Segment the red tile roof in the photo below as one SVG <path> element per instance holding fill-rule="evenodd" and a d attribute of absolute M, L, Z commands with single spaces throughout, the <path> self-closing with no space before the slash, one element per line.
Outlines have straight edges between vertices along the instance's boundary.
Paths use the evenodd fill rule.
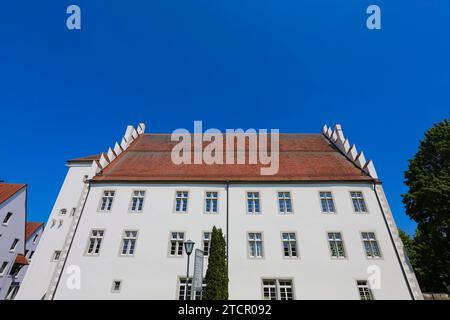
<path fill-rule="evenodd" d="M 322 134 L 280 134 L 279 148 L 280 152 L 279 161 L 279 170 L 276 175 L 264 176 L 260 174 L 260 167 L 268 167 L 260 164 L 245 164 L 237 165 L 223 164 L 205 165 L 207 164 L 175 165 L 171 160 L 171 149 L 179 142 L 171 142 L 171 134 L 145 134 L 140 136 L 131 144 L 129 148 L 118 157 L 98 175 L 93 179 L 98 182 L 107 181 L 269 181 L 369 181 L 373 179 L 358 168 L 338 150 Z"/>
<path fill-rule="evenodd" d="M 16 257 L 15 262 L 16 264 L 23 265 L 28 265 L 29 263 L 27 259 L 24 255 L 18 254 Z"/>
<path fill-rule="evenodd" d="M 20 190 L 27 186 L 24 184 L 14 184 L 0 183 L 0 204 L 6 201 Z"/>
<path fill-rule="evenodd" d="M 92 155 L 79 158 L 71 159 L 67 161 L 69 162 L 92 162 L 94 160 L 99 160 L 101 155 L 102 154 L 95 154 L 97 155 Z"/>
<path fill-rule="evenodd" d="M 26 224 L 25 235 L 25 239 L 27 240 L 44 224 L 41 222 L 27 222 Z"/>

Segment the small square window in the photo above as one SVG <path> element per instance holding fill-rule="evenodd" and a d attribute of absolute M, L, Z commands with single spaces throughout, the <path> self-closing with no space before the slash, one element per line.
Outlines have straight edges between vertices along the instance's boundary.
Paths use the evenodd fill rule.
<path fill-rule="evenodd" d="M 112 289 L 110 290 L 114 293 L 116 293 L 120 292 L 122 282 L 119 280 L 114 280 L 112 284 Z"/>
<path fill-rule="evenodd" d="M 54 251 L 53 257 L 52 260 L 55 261 L 59 261 L 60 259 L 61 251 L 57 250 L 58 251 Z"/>

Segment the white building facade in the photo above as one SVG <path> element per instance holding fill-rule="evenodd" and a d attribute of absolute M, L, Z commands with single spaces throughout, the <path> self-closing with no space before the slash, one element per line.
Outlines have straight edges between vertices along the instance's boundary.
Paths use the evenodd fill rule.
<path fill-rule="evenodd" d="M 144 134 L 145 126 L 141 123 L 136 129 L 129 125 L 121 142 L 103 154 L 69 161 L 68 172 L 34 257 L 17 297 L 21 299 L 184 299 L 186 294 L 186 255 L 182 247 L 183 241 L 190 239 L 205 252 L 205 274 L 210 235 L 213 226 L 223 229 L 227 244 L 230 299 L 423 299 L 417 281 L 405 254 L 386 198 L 372 162 L 365 159 L 345 138 L 339 125 L 333 130 L 325 126 L 321 134 L 310 135 L 304 134 L 280 135 L 280 170 L 275 176 L 261 176 L 257 165 L 176 165 L 171 162 L 170 153 L 174 144 L 168 135 Z M 201 298 L 201 294 L 192 294 L 192 298 Z"/>

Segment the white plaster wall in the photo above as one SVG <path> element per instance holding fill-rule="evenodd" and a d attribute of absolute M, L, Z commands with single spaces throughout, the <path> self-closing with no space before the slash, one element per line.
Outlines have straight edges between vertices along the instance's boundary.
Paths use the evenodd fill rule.
<path fill-rule="evenodd" d="M 26 242 L 25 247 L 27 253 L 25 256 L 28 260 L 29 264 L 29 265 L 25 265 L 23 266 L 16 277 L 15 281 L 21 283 L 22 283 L 23 280 L 28 270 L 30 265 L 34 259 L 34 253 L 32 258 L 28 259 L 32 251 L 36 251 L 37 246 L 39 242 L 44 229 L 43 225 L 37 229 L 30 237 Z M 34 242 L 33 240 L 36 234 L 38 236 Z"/>
<path fill-rule="evenodd" d="M 224 186 L 210 185 L 169 184 L 165 185 L 122 185 L 106 186 L 95 184 L 91 189 L 59 286 L 54 299 L 177 299 L 177 278 L 186 276 L 186 257 L 169 257 L 169 239 L 171 231 L 186 231 L 185 238 L 195 241 L 195 248 L 202 249 L 201 240 L 202 232 L 211 230 L 214 225 L 225 229 L 226 209 Z M 121 257 L 119 253 L 123 230 L 139 230 L 134 257 Z M 106 229 L 99 257 L 85 256 L 89 236 L 91 229 Z M 218 214 L 204 214 L 204 194 L 206 190 L 219 192 L 220 201 Z M 81 271 L 81 290 L 69 290 L 66 284 L 68 277 L 67 268 L 71 265 L 79 266 Z M 128 213 L 133 190 L 146 190 L 143 213 Z M 174 213 L 175 194 L 176 190 L 189 191 L 188 213 Z M 103 190 L 115 190 L 116 194 L 111 212 L 107 213 L 97 211 Z M 112 280 L 122 280 L 122 287 L 120 293 L 111 293 Z M 193 268 L 193 254 L 191 260 L 191 276 Z M 205 273 L 207 263 L 205 258 Z"/>
<path fill-rule="evenodd" d="M 17 254 L 24 254 L 25 223 L 26 215 L 26 188 L 23 188 L 6 201 L 0 205 L 0 265 L 5 261 L 9 262 L 4 276 L 0 276 L 0 300 L 5 298 L 9 287 L 12 281 L 15 280 L 12 276 L 9 276 L 9 271 L 13 265 Z M 3 225 L 3 221 L 8 212 L 12 212 L 13 214 L 7 225 Z M 10 251 L 11 246 L 15 238 L 20 239 L 16 247 L 15 251 L 11 252 Z"/>
<path fill-rule="evenodd" d="M 356 283 L 357 279 L 367 279 L 366 267 L 370 265 L 378 265 L 381 270 L 381 290 L 374 290 L 374 299 L 410 299 L 406 284 L 372 187 L 368 184 L 278 184 L 256 185 L 232 184 L 230 188 L 229 245 L 229 256 L 230 299 L 262 299 L 261 278 L 285 278 L 294 279 L 295 299 L 359 299 Z M 168 256 L 170 231 L 185 231 L 200 249 L 202 231 L 208 231 L 215 225 L 223 228 L 226 234 L 226 198 L 225 185 L 191 184 L 140 184 L 134 185 L 124 184 L 111 186 L 94 184 L 91 189 L 55 298 L 60 299 L 175 299 L 177 295 L 177 278 L 185 276 L 186 258 L 173 258 Z M 248 231 L 262 231 L 264 239 L 264 259 L 254 260 L 247 257 L 247 235 Z M 330 256 L 326 235 L 327 231 L 338 231 L 342 233 L 347 256 L 345 260 L 333 260 Z M 360 231 L 375 232 L 383 257 L 376 260 L 367 259 L 363 248 Z M 296 233 L 300 259 L 285 259 L 282 255 L 281 234 L 284 230 Z M 139 230 L 135 257 L 120 257 L 119 252 L 123 230 Z M 97 258 L 85 256 L 90 229 L 106 229 L 100 254 Z M 278 215 L 277 191 L 291 191 L 294 215 Z M 219 215 L 204 215 L 204 196 L 207 191 L 219 190 Z M 262 214 L 249 216 L 246 211 L 246 191 L 260 191 Z M 318 192 L 323 190 L 333 192 L 337 213 L 333 215 L 322 214 Z M 132 190 L 147 190 L 143 213 L 128 213 Z M 117 191 L 111 213 L 101 213 L 97 211 L 102 192 L 107 189 Z M 188 214 L 174 213 L 175 190 L 189 190 Z M 68 278 L 67 269 L 70 265 L 79 266 L 81 271 L 81 290 L 69 290 L 66 284 Z M 354 214 L 350 194 L 351 190 L 363 192 L 369 214 Z M 112 280 L 122 280 L 121 293 L 111 293 Z"/>
<path fill-rule="evenodd" d="M 262 299 L 261 278 L 285 278 L 294 279 L 295 299 L 359 299 L 355 281 L 367 279 L 366 268 L 370 265 L 378 265 L 381 269 L 381 281 L 382 289 L 373 291 L 375 299 L 410 299 L 405 281 L 374 193 L 370 185 L 341 184 L 337 185 L 316 184 L 286 185 L 246 185 L 234 186 L 230 190 L 230 215 L 230 297 L 236 299 Z M 247 259 L 246 233 L 250 231 L 262 231 L 264 240 L 264 260 Z M 343 260 L 333 260 L 330 255 L 327 239 L 327 231 L 340 231 L 343 237 L 347 258 Z M 281 231 L 293 231 L 297 232 L 299 259 L 286 259 L 282 257 Z M 366 258 L 360 234 L 363 230 L 375 232 L 383 257 L 376 260 Z M 262 200 L 261 205 L 262 211 L 260 215 L 246 215 L 245 191 L 259 191 Z M 291 191 L 294 215 L 278 215 L 277 191 Z M 332 191 L 334 197 L 337 213 L 333 215 L 321 213 L 321 207 L 318 191 Z M 350 196 L 349 191 L 363 191 L 369 214 L 355 214 Z"/>
<path fill-rule="evenodd" d="M 18 293 L 15 299 L 41 299 L 47 290 L 54 271 L 55 263 L 51 260 L 55 250 L 61 250 L 69 226 L 71 221 L 71 209 L 77 206 L 84 185 L 83 180 L 84 176 L 90 173 L 91 163 L 84 164 L 70 165 L 67 174 L 46 225 L 45 230 L 42 235 L 35 253 L 32 258 L 32 262 L 29 267 Z M 64 208 L 68 210 L 65 216 L 60 215 L 59 211 Z"/>

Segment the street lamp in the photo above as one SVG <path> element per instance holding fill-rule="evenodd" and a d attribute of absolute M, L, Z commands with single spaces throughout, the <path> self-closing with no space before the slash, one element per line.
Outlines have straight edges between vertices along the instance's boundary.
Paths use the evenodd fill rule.
<path fill-rule="evenodd" d="M 187 262 L 187 270 L 186 285 L 185 296 L 185 300 L 189 300 L 188 292 L 189 288 L 188 284 L 189 280 L 189 268 L 190 256 L 193 250 L 193 249 L 195 242 L 191 241 L 193 240 L 188 240 L 184 242 L 184 244 L 185 250 L 188 257 Z M 191 286 L 192 288 L 192 284 L 191 282 Z M 192 293 L 192 290 L 191 291 Z"/>

